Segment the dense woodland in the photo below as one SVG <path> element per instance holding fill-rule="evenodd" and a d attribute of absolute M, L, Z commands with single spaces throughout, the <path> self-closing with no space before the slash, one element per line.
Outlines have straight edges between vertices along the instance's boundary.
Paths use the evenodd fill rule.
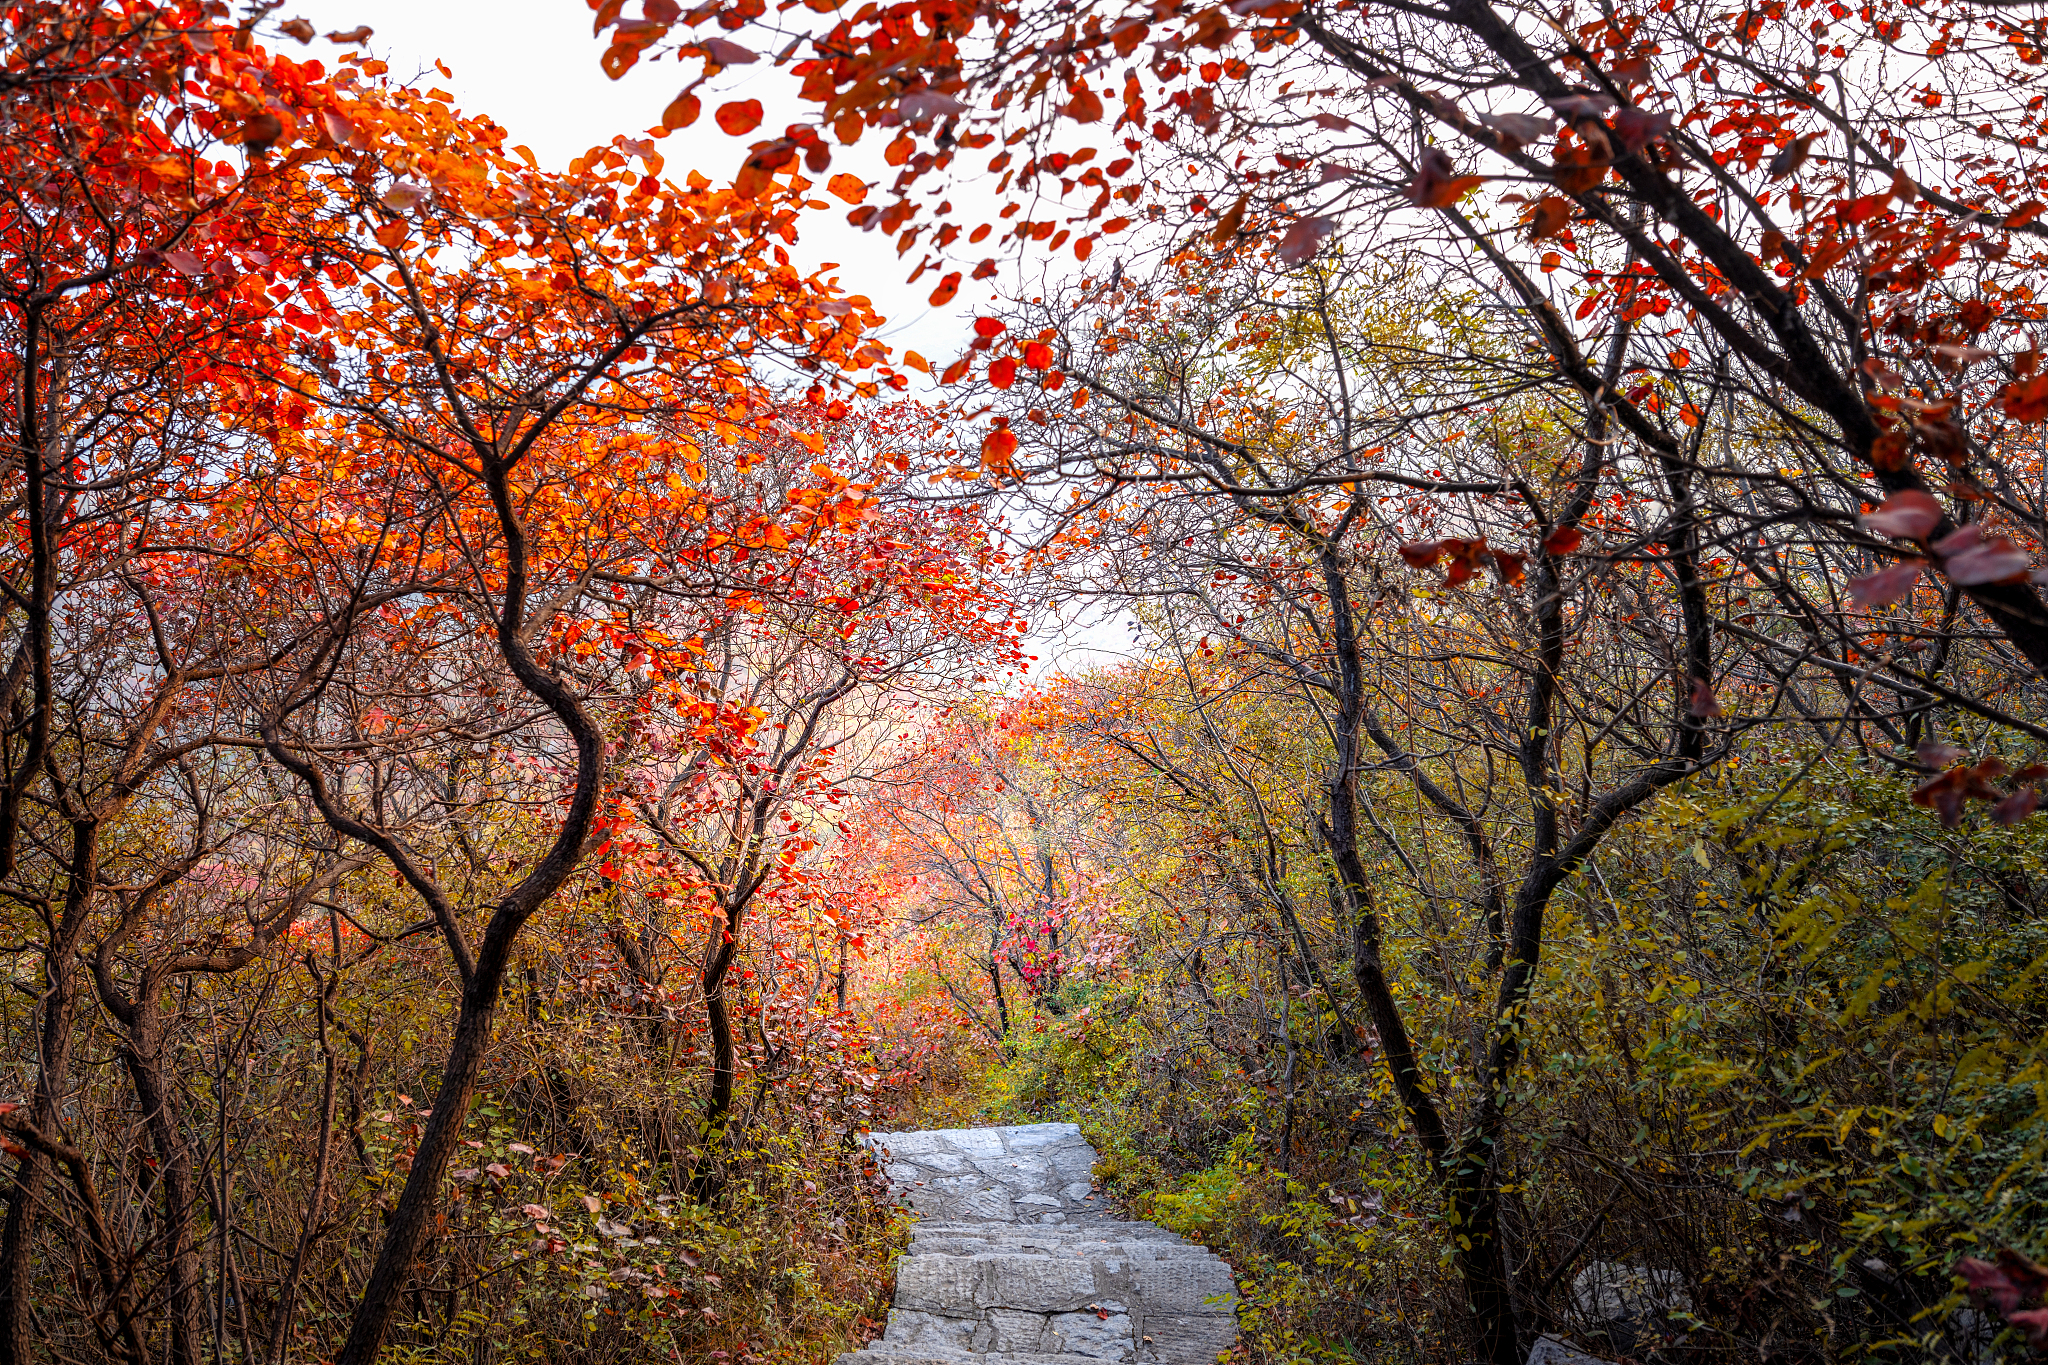
<path fill-rule="evenodd" d="M 0 1363 L 822 1362 L 877 1335 L 906 1230 L 858 1136 L 872 1128 L 1073 1119 L 1096 1146 L 1109 1198 L 1219 1251 L 1240 1274 L 1240 1360 L 1520 1364 L 1545 1336 L 1617 1362 L 2025 1360 L 2048 1349 L 2048 523 L 2047 17 L 2000 0 L 1763 0 L 1725 10 L 1665 0 L 895 0 L 595 1 L 589 64 L 673 66 L 674 102 L 562 168 L 542 167 L 498 125 L 273 3 L 9 0 L 0 4 L 0 964 Z M 891 348 L 865 287 L 886 270 L 930 280 L 934 308 L 992 280 L 953 357 Z M 827 213 L 873 233 L 866 260 L 806 275 L 789 251 Z M 1033 672 L 1032 632 L 1081 620 L 1127 647 Z M 779 135 L 723 75 L 748 66 L 805 110 Z M 701 165 L 664 160 L 702 117 Z"/>

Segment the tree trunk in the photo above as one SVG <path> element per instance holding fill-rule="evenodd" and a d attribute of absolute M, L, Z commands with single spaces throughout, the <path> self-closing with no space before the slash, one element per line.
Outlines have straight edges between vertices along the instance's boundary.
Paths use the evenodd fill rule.
<path fill-rule="evenodd" d="M 97 822 L 82 821 L 73 823 L 73 846 L 62 912 L 44 950 L 45 975 L 36 1088 L 30 1104 L 30 1125 L 47 1135 L 62 1131 L 60 1116 L 68 1081 L 77 986 L 73 963 L 87 924 L 97 873 Z M 0 1225 L 0 1365 L 31 1365 L 44 1357 L 35 1349 L 31 1323 L 33 1244 L 49 1172 L 47 1156 L 32 1147 L 19 1156 L 4 1225 Z"/>

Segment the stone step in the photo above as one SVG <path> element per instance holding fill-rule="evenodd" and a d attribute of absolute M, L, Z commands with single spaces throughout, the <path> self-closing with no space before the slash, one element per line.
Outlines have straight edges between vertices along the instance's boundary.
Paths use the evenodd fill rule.
<path fill-rule="evenodd" d="M 1093 1221 L 1052 1224 L 946 1221 L 922 1218 L 915 1226 L 916 1233 L 990 1239 L 1009 1237 L 1049 1242 L 1101 1240 L 1111 1236 L 1186 1244 L 1183 1238 L 1151 1222 L 1105 1218 Z"/>
<path fill-rule="evenodd" d="M 841 1354 L 834 1365 L 1104 1365 L 1100 1357 L 1061 1353 L 1010 1353 L 990 1352 L 961 1355 L 937 1355 L 900 1352 L 871 1346 L 864 1350 Z"/>
<path fill-rule="evenodd" d="M 996 1128 L 869 1134 L 868 1139 L 900 1199 L 920 1214 L 909 1250 L 898 1262 L 895 1301 L 882 1340 L 838 1358 L 834 1365 L 1211 1365 L 1236 1339 L 1234 1280 L 1228 1265 L 1205 1249 L 1151 1223 L 1108 1217 L 1089 1181 L 1096 1156 L 1072 1124 L 1043 1124 Z"/>

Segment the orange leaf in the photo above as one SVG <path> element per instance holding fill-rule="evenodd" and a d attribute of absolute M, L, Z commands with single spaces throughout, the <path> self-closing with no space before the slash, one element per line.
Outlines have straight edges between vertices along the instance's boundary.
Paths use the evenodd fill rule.
<path fill-rule="evenodd" d="M 684 92 L 668 105 L 662 116 L 662 126 L 672 131 L 692 125 L 701 113 L 701 102 L 695 94 Z"/>
<path fill-rule="evenodd" d="M 981 455 L 984 465 L 995 468 L 1003 468 L 1009 465 L 1018 445 L 1017 436 L 1007 429 L 999 429 L 990 432 L 982 443 Z"/>
<path fill-rule="evenodd" d="M 1104 106 L 1099 96 L 1084 85 L 1074 93 L 1066 111 L 1076 122 L 1087 123 L 1098 121 L 1103 116 Z"/>
<path fill-rule="evenodd" d="M 1417 207 L 1434 208 L 1450 208 L 1470 190 L 1483 182 L 1484 176 L 1455 176 L 1453 163 L 1442 149 L 1431 147 L 1419 158 L 1416 176 L 1402 192 Z"/>
<path fill-rule="evenodd" d="M 728 102 L 719 108 L 715 117 L 720 128 L 729 135 L 736 136 L 750 132 L 760 125 L 763 115 L 763 106 L 758 99 Z"/>
<path fill-rule="evenodd" d="M 1240 230 L 1250 198 L 1247 194 L 1240 196 L 1234 205 L 1219 219 L 1211 233 L 1211 244 L 1219 249 L 1227 244 Z"/>
<path fill-rule="evenodd" d="M 962 278 L 961 272 L 953 271 L 945 275 L 929 297 L 929 304 L 935 307 L 944 305 L 956 295 Z"/>
<path fill-rule="evenodd" d="M 842 173 L 831 177 L 826 187 L 829 192 L 848 204 L 859 204 L 863 202 L 868 188 L 858 176 Z"/>
<path fill-rule="evenodd" d="M 988 380 L 995 388 L 1008 390 L 1014 383 L 1017 364 L 1013 358 L 1005 357 L 991 364 L 988 373 Z"/>
<path fill-rule="evenodd" d="M 2048 419 L 2048 374 L 2041 374 L 2029 379 L 2011 384 L 2001 391 L 2000 400 L 2008 417 L 2017 422 L 2034 423 Z"/>
<path fill-rule="evenodd" d="M 1555 236 L 1564 229 L 1570 220 L 1573 205 L 1567 200 L 1557 195 L 1545 195 L 1536 203 L 1530 217 L 1528 236 L 1530 241 L 1540 241 Z"/>
<path fill-rule="evenodd" d="M 1053 364 L 1053 352 L 1049 345 L 1040 341 L 1033 341 L 1026 344 L 1023 349 L 1022 358 L 1025 365 L 1038 370 L 1045 370 Z"/>

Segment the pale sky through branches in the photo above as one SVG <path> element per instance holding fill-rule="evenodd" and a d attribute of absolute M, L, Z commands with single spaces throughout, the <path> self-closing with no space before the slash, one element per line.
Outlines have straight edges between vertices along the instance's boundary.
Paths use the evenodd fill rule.
<path fill-rule="evenodd" d="M 369 24 L 375 32 L 367 48 L 391 67 L 392 76 L 448 90 L 462 111 L 489 115 L 552 170 L 620 133 L 641 137 L 698 67 L 646 59 L 616 82 L 598 67 L 603 45 L 592 36 L 590 10 L 571 0 L 307 0 L 276 18 L 306 17 L 323 33 Z M 808 214 L 792 256 L 802 266 L 838 261 L 840 281 L 851 291 L 871 296 L 888 320 L 881 337 L 899 351 L 907 345 L 942 365 L 965 348 L 969 320 L 991 297 L 987 282 L 964 284 L 950 304 L 934 309 L 927 300 L 941 272 L 929 271 L 915 286 L 904 283 L 910 267 L 883 233 L 854 230 L 845 220 L 846 207 L 833 200 L 833 207 Z M 794 81 L 765 55 L 758 64 L 727 69 L 703 95 L 704 114 L 697 124 L 672 134 L 661 146 L 667 175 L 679 179 L 693 168 L 719 182 L 729 181 L 754 137 L 729 138 L 712 123 L 711 113 L 727 98 L 759 98 L 767 111 L 758 137 L 770 136 L 802 114 Z M 896 173 L 881 162 L 887 135 L 875 129 L 854 148 L 836 149 L 832 173 L 851 172 L 874 184 Z M 347 50 L 318 37 L 301 53 L 329 61 Z M 911 395 L 930 397 L 929 386 L 914 380 Z M 433 70 L 438 59 L 453 75 Z"/>
<path fill-rule="evenodd" d="M 598 66 L 603 46 L 591 34 L 589 9 L 573 0 L 308 0 L 274 17 L 306 17 L 321 34 L 368 24 L 374 31 L 367 50 L 390 65 L 392 77 L 447 90 L 463 112 L 487 114 L 552 170 L 621 133 L 642 137 L 681 87 L 696 76 L 697 64 L 646 59 L 614 82 Z M 1013 276 L 1009 267 L 995 281 L 965 282 L 950 303 L 934 309 L 927 301 L 942 272 L 929 270 L 914 286 L 904 280 L 913 263 L 899 258 L 889 237 L 849 226 L 843 205 L 832 199 L 833 208 L 807 213 L 791 255 L 801 268 L 834 261 L 843 287 L 870 297 L 887 319 L 880 337 L 897 351 L 915 349 L 940 368 L 965 350 L 972 318 L 992 302 L 991 285 Z M 767 112 L 759 136 L 768 136 L 803 115 L 794 80 L 765 56 L 760 63 L 727 69 L 701 96 L 705 111 L 697 124 L 672 134 L 661 144 L 666 176 L 680 179 L 693 168 L 722 183 L 736 172 L 752 137 L 728 138 L 712 122 L 712 112 L 726 99 L 758 98 Z M 1040 657 L 1033 674 L 1079 667 L 1128 647 L 1128 622 L 1078 617 L 1067 622 L 1039 620 L 1026 648 Z M 831 173 L 850 172 L 874 185 L 896 174 L 881 161 L 887 135 L 874 129 L 853 148 L 836 148 Z M 350 49 L 317 37 L 301 52 L 329 63 Z M 936 385 L 913 373 L 909 397 L 937 400 Z M 954 191 L 965 202 L 976 195 L 971 183 Z"/>

